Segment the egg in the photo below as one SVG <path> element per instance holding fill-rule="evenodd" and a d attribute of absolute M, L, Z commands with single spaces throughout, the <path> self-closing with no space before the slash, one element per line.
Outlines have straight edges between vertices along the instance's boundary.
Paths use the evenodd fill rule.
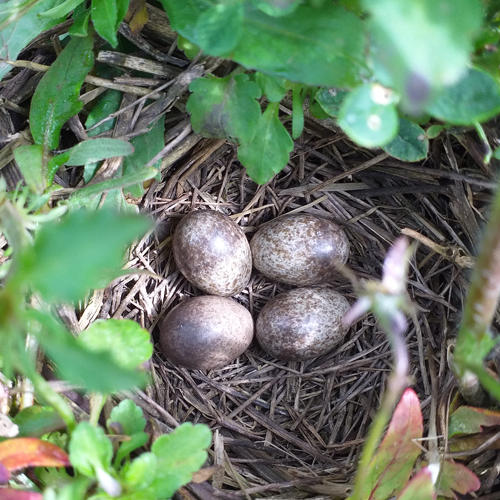
<path fill-rule="evenodd" d="M 252 316 L 246 308 L 229 298 L 205 295 L 188 299 L 182 302 L 171 310 L 162 322 L 160 329 L 160 342 L 161 348 L 166 357 L 184 367 L 193 369 L 210 370 L 223 367 L 235 359 L 245 351 L 252 341 L 254 333 L 254 326 Z"/>
<path fill-rule="evenodd" d="M 173 255 L 178 268 L 188 281 L 201 290 L 209 294 L 224 296 L 230 296 L 240 293 L 248 283 L 252 268 L 252 261 L 249 243 L 240 227 L 229 217 L 219 212 L 208 210 L 200 210 L 191 213 L 182 218 L 175 231 L 173 239 Z"/>
<path fill-rule="evenodd" d="M 302 361 L 317 357 L 330 351 L 343 340 L 348 328 L 341 320 L 350 307 L 348 301 L 340 294 L 333 290 L 326 288 L 309 288 L 298 288 L 276 296 L 267 303 L 260 312 L 256 324 L 256 338 L 262 349 L 276 358 L 287 361 Z"/>
<path fill-rule="evenodd" d="M 255 268 L 268 278 L 291 285 L 304 286 L 326 283 L 337 274 L 337 265 L 345 264 L 349 255 L 349 242 L 343 230 L 330 220 L 310 214 L 301 213 L 281 216 L 260 227 L 253 237 L 250 244 Z"/>

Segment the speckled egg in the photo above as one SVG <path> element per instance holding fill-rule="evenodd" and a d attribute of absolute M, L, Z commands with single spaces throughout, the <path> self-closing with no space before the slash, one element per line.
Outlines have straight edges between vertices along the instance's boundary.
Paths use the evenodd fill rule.
<path fill-rule="evenodd" d="M 349 242 L 343 230 L 330 220 L 310 214 L 301 213 L 281 216 L 264 225 L 256 232 L 251 241 L 251 247 L 254 267 L 267 277 L 283 283 L 300 286 L 305 286 L 326 283 L 337 274 L 336 264 L 343 264 L 347 261 L 349 253 Z"/>
<path fill-rule="evenodd" d="M 230 296 L 240 293 L 249 282 L 252 266 L 252 261 L 249 243 L 240 227 L 229 217 L 219 212 L 208 210 L 199 210 L 186 215 L 180 222 L 175 231 L 173 241 L 173 252 L 175 261 L 182 274 L 195 286 L 206 293 L 221 296 Z"/>
<path fill-rule="evenodd" d="M 330 289 L 324 288 L 299 288 L 279 295 L 269 301 L 262 309 L 256 323 L 256 338 L 261 347 L 269 354 L 279 359 L 287 361 L 302 361 L 317 357 L 330 351 L 343 340 L 348 328 L 341 320 L 350 307 L 348 301 L 340 294 Z"/>
<path fill-rule="evenodd" d="M 160 330 L 160 343 L 163 353 L 172 361 L 182 366 L 193 369 L 211 370 L 223 367 L 235 359 L 245 351 L 252 341 L 254 332 L 253 319 L 248 310 L 238 303 L 229 298 L 214 296 L 199 296 L 184 301 L 172 309 L 163 320 Z"/>

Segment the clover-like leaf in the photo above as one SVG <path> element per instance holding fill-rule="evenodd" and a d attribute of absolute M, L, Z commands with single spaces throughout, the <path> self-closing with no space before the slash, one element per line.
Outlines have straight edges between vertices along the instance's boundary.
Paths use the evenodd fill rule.
<path fill-rule="evenodd" d="M 423 129 L 415 123 L 404 118 L 399 118 L 399 128 L 398 133 L 394 139 L 389 143 L 381 148 L 394 157 L 404 161 L 413 162 L 425 159 L 428 153 L 429 144 L 428 139 Z"/>

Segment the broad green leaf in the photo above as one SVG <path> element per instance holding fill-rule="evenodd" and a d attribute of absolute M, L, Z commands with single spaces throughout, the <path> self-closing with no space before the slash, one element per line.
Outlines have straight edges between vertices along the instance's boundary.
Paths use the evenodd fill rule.
<path fill-rule="evenodd" d="M 197 23 L 202 13 L 206 10 L 210 8 L 211 4 L 205 0 L 190 0 L 179 2 L 176 0 L 159 0 L 163 6 L 168 16 L 172 29 L 191 41 L 195 43 Z"/>
<path fill-rule="evenodd" d="M 52 407 L 44 407 L 36 405 L 25 408 L 16 415 L 13 420 L 19 427 L 19 437 L 41 437 L 45 434 L 65 428 L 65 423 Z"/>
<path fill-rule="evenodd" d="M 132 138 L 130 141 L 135 150 L 133 154 L 124 158 L 123 165 L 123 176 L 142 170 L 141 169 L 165 147 L 164 133 L 165 129 L 164 124 L 164 116 L 162 116 L 149 131 L 139 136 Z M 144 189 L 142 183 L 137 184 L 129 187 L 125 191 L 136 197 L 141 197 L 144 193 Z M 160 159 L 151 167 L 159 170 L 161 163 Z"/>
<path fill-rule="evenodd" d="M 339 90 L 334 88 L 322 88 L 316 93 L 315 98 L 316 100 L 327 114 L 333 117 L 337 117 L 339 113 L 340 108 L 346 97 L 349 93 L 346 91 Z"/>
<path fill-rule="evenodd" d="M 178 34 L 177 41 L 177 45 L 180 50 L 184 52 L 187 58 L 191 60 L 195 58 L 200 51 L 200 47 L 191 42 L 186 38 Z"/>
<path fill-rule="evenodd" d="M 53 183 L 54 177 L 55 175 L 62 165 L 64 165 L 71 155 L 67 152 L 62 154 L 50 158 L 44 171 L 44 175 L 46 179 L 46 183 L 49 188 Z"/>
<path fill-rule="evenodd" d="M 76 7 L 84 2 L 84 0 L 65 0 L 65 1 L 46 11 L 41 13 L 40 16 L 50 18 L 56 19 L 64 16 L 76 8 Z"/>
<path fill-rule="evenodd" d="M 130 440 L 121 442 L 114 461 L 114 467 L 117 468 L 121 464 L 123 460 L 127 457 L 134 451 L 139 448 L 143 446 L 147 443 L 149 439 L 149 435 L 142 431 L 130 435 Z"/>
<path fill-rule="evenodd" d="M 255 81 L 259 86 L 263 95 L 265 95 L 270 102 L 280 102 L 285 95 L 288 89 L 287 82 L 285 78 L 280 78 L 271 76 L 258 72 L 255 75 Z"/>
<path fill-rule="evenodd" d="M 413 113 L 422 111 L 434 91 L 445 85 L 453 84 L 465 73 L 468 63 L 474 37 L 481 25 L 483 13 L 480 0 L 455 1 L 451 0 L 363 0 L 364 7 L 371 15 L 368 21 L 369 30 L 371 34 L 371 54 L 376 79 L 386 86 L 395 89 L 402 95 L 402 105 Z"/>
<path fill-rule="evenodd" d="M 193 425 L 189 423 L 183 423 L 170 434 L 161 436 L 153 443 L 151 450 L 158 460 L 157 476 L 153 485 L 159 498 L 170 498 L 177 489 L 190 481 L 193 473 L 200 469 L 208 457 L 206 450 L 211 444 L 211 433 L 208 427 L 202 424 Z"/>
<path fill-rule="evenodd" d="M 302 133 L 304 126 L 304 112 L 303 108 L 304 102 L 309 88 L 299 84 L 295 84 L 292 89 L 292 104 L 293 108 L 292 119 L 292 138 L 297 139 Z"/>
<path fill-rule="evenodd" d="M 37 338 L 44 350 L 56 365 L 62 378 L 75 385 L 93 392 L 109 394 L 122 390 L 127 390 L 135 387 L 144 385 L 146 378 L 143 373 L 123 368 L 116 364 L 109 353 L 95 352 L 88 349 L 61 326 L 54 318 L 35 310 L 27 312 L 27 318 L 40 324 L 42 328 L 37 334 Z"/>
<path fill-rule="evenodd" d="M 411 479 L 397 498 L 397 500 L 434 500 L 436 497 L 432 480 L 432 476 L 431 471 L 427 468 L 422 469 Z"/>
<path fill-rule="evenodd" d="M 126 6 L 124 12 L 123 10 L 125 3 L 128 7 L 128 0 L 92 0 L 91 9 L 91 14 L 93 23 L 96 30 L 99 35 L 114 47 L 118 46 L 117 34 L 117 30 L 126 13 Z"/>
<path fill-rule="evenodd" d="M 146 421 L 143 415 L 142 409 L 135 404 L 132 400 L 128 399 L 121 401 L 119 405 L 114 407 L 107 422 L 108 430 L 112 424 L 117 423 L 121 425 L 124 434 L 131 436 L 133 434 L 143 431 L 146 425 Z"/>
<path fill-rule="evenodd" d="M 442 131 L 447 129 L 449 127 L 442 125 L 431 125 L 426 131 L 426 135 L 428 139 L 433 139 L 437 137 Z"/>
<path fill-rule="evenodd" d="M 157 464 L 158 462 L 156 455 L 152 453 L 144 453 L 133 460 L 130 464 L 126 464 L 121 474 L 124 485 L 133 491 L 144 489 L 151 485 L 156 475 Z"/>
<path fill-rule="evenodd" d="M 16 60 L 19 54 L 28 44 L 32 40 L 42 32 L 58 24 L 61 20 L 57 20 L 40 17 L 40 14 L 58 4 L 60 0 L 44 0 L 34 3 L 30 6 L 21 7 L 18 0 L 12 0 L 0 6 L 0 32 L 2 35 L 0 47 L 0 80 L 13 68 L 2 60 Z"/>
<path fill-rule="evenodd" d="M 87 422 L 80 422 L 72 434 L 69 446 L 69 454 L 71 465 L 79 472 L 85 476 L 92 478 L 96 478 L 96 468 L 108 469 L 111 463 L 111 459 L 113 454 L 113 449 L 111 441 L 107 438 L 102 428 L 92 426 Z"/>
<path fill-rule="evenodd" d="M 454 498 L 455 496 L 454 491 L 463 495 L 480 489 L 481 484 L 479 478 L 469 469 L 465 465 L 449 460 L 445 460 L 441 465 L 441 472 L 437 482 L 439 494 L 449 498 Z"/>
<path fill-rule="evenodd" d="M 140 325 L 134 321 L 125 319 L 119 320 L 111 319 L 94 322 L 89 328 L 81 333 L 78 339 L 90 350 L 96 352 L 108 352 L 116 363 L 123 368 L 134 369 L 149 360 L 153 352 L 153 348 L 148 331 L 140 327 Z"/>
<path fill-rule="evenodd" d="M 71 166 L 85 165 L 89 163 L 96 162 L 107 158 L 131 155 L 134 151 L 133 146 L 128 142 L 116 139 L 106 138 L 98 138 L 81 142 L 71 149 L 69 159 L 65 163 L 66 165 Z"/>
<path fill-rule="evenodd" d="M 450 438 L 456 435 L 465 434 L 474 434 L 484 432 L 483 427 L 500 426 L 500 411 L 489 410 L 487 409 L 464 406 L 462 406 L 450 415 L 450 419 L 448 431 Z"/>
<path fill-rule="evenodd" d="M 302 0 L 252 0 L 253 4 L 262 11 L 270 16 L 278 17 L 287 15 L 295 11 L 302 2 Z"/>
<path fill-rule="evenodd" d="M 235 3 L 215 4 L 203 12 L 198 18 L 196 30 L 198 34 L 195 42 L 208 53 L 215 56 L 219 56 L 228 55 L 236 46 L 242 33 L 243 9 L 241 2 Z"/>
<path fill-rule="evenodd" d="M 97 102 L 93 109 L 90 112 L 85 123 L 86 128 L 88 129 L 119 109 L 122 98 L 122 93 L 115 90 L 108 90 L 99 97 Z M 113 129 L 116 118 L 113 118 L 95 128 L 95 129 L 88 131 L 88 136 L 91 137 L 98 135 Z"/>
<path fill-rule="evenodd" d="M 377 99 L 379 85 L 365 84 L 351 92 L 345 99 L 340 108 L 338 119 L 338 124 L 355 142 L 364 147 L 380 147 L 389 143 L 397 134 L 399 122 L 395 105 L 388 101 L 386 104 L 383 99 Z"/>
<path fill-rule="evenodd" d="M 413 162 L 426 158 L 429 146 L 428 139 L 424 130 L 418 125 L 404 118 L 399 118 L 399 128 L 397 136 L 389 143 L 381 148 L 394 157 L 404 161 Z"/>
<path fill-rule="evenodd" d="M 433 116 L 441 120 L 456 124 L 467 125 L 488 120 L 500 112 L 500 87 L 496 80 L 491 76 L 484 72 L 476 69 L 470 69 L 461 80 L 451 86 L 444 88 L 436 97 L 426 109 Z"/>
<path fill-rule="evenodd" d="M 254 136 L 261 115 L 260 106 L 257 100 L 261 95 L 259 87 L 255 82 L 249 81 L 248 75 L 241 74 L 234 77 L 218 78 L 211 76 L 196 79 L 191 83 L 189 88 L 192 93 L 187 102 L 186 109 L 191 115 L 191 120 L 194 131 L 206 137 L 215 137 L 226 138 L 237 143 L 243 143 L 251 141 Z"/>
<path fill-rule="evenodd" d="M 84 37 L 88 35 L 88 26 L 90 18 L 91 10 L 86 8 L 85 7 L 85 3 L 78 5 L 73 14 L 74 21 L 68 32 L 72 36 L 77 36 Z"/>
<path fill-rule="evenodd" d="M 246 168 L 250 178 L 259 184 L 264 184 L 285 167 L 289 160 L 289 154 L 293 149 L 293 142 L 289 134 L 279 119 L 278 113 L 279 107 L 279 103 L 270 103 L 258 122 L 257 131 L 251 141 L 243 143 L 238 149 L 238 159 Z"/>
<path fill-rule="evenodd" d="M 42 161 L 43 155 L 43 146 L 39 145 L 26 145 L 18 147 L 14 151 L 14 157 L 22 174 L 28 186 L 31 191 L 40 195 L 42 194 L 47 186 L 46 180 L 43 175 Z"/>
<path fill-rule="evenodd" d="M 96 286 L 103 271 L 118 270 L 121 266 L 126 245 L 131 243 L 134 238 L 144 234 L 152 224 L 144 217 L 128 215 L 122 215 L 109 211 L 90 212 L 79 210 L 65 215 L 60 222 L 46 223 L 36 235 L 33 247 L 26 250 L 20 257 L 21 265 L 20 278 L 37 290 L 46 301 L 75 301 L 81 299 L 88 290 Z"/>
<path fill-rule="evenodd" d="M 394 494 L 400 492 L 407 482 L 413 469 L 415 461 L 421 452 L 413 440 L 422 438 L 423 428 L 423 421 L 418 398 L 414 391 L 408 387 L 404 393 L 394 412 L 386 434 L 370 464 L 369 472 L 364 485 L 362 498 L 370 498 L 370 500 L 385 500 Z"/>
<path fill-rule="evenodd" d="M 30 126 L 33 137 L 36 143 L 42 145 L 48 149 L 54 149 L 58 147 L 60 131 L 63 124 L 82 109 L 84 103 L 79 100 L 79 94 L 82 83 L 93 65 L 93 45 L 92 36 L 73 38 L 64 49 L 41 80 L 35 92 L 31 103 L 30 114 Z"/>

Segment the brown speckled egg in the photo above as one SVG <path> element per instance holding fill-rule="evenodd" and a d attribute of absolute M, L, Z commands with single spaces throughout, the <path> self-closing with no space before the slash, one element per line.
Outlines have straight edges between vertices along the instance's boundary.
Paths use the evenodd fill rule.
<path fill-rule="evenodd" d="M 229 296 L 234 295 L 242 291 L 249 282 L 252 266 L 251 252 L 249 244 L 244 234 L 239 226 L 227 216 L 219 212 L 208 210 L 199 210 L 186 215 L 180 222 L 175 231 L 173 241 L 173 252 L 175 261 L 182 274 L 195 286 L 206 293 L 221 296 Z"/>
<path fill-rule="evenodd" d="M 193 369 L 211 370 L 223 367 L 235 359 L 247 349 L 253 339 L 254 329 L 253 320 L 248 310 L 238 303 L 229 298 L 214 296 L 199 296 L 184 301 L 172 309 L 163 320 L 160 330 L 160 343 L 163 353 L 172 361 L 182 366 Z"/>
<path fill-rule="evenodd" d="M 281 216 L 264 225 L 256 232 L 251 241 L 251 247 L 254 267 L 267 277 L 283 283 L 300 286 L 305 286 L 326 283 L 337 274 L 336 263 L 343 264 L 347 261 L 349 253 L 349 242 L 344 232 L 334 223 L 327 219 L 310 214 L 301 213 Z"/>
<path fill-rule="evenodd" d="M 349 328 L 341 320 L 350 307 L 348 301 L 340 294 L 330 289 L 324 288 L 299 288 L 279 295 L 269 301 L 262 309 L 256 323 L 256 338 L 262 348 L 269 354 L 279 359 L 287 361 L 302 361 L 317 357 L 328 352 L 342 341 Z"/>

